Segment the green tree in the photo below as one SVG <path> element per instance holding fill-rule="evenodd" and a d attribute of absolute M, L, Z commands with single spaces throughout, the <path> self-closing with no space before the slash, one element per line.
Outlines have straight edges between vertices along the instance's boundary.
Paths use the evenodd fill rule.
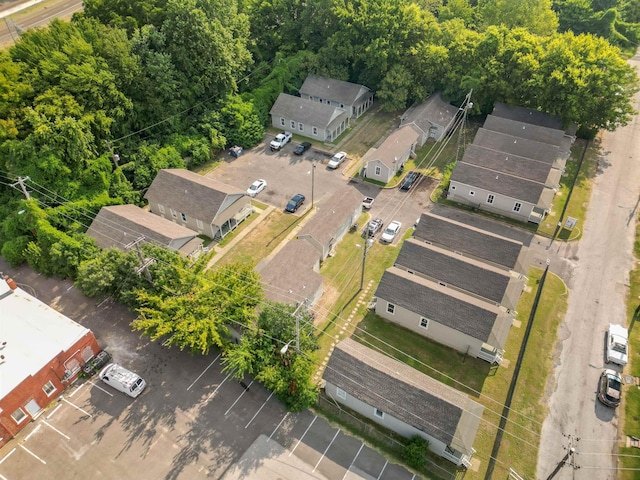
<path fill-rule="evenodd" d="M 492 25 L 504 25 L 510 28 L 522 27 L 527 29 L 531 32 L 540 35 L 550 35 L 556 32 L 558 25 L 558 20 L 555 14 L 551 8 L 551 0 L 478 0 L 478 9 L 485 26 Z"/>
<path fill-rule="evenodd" d="M 448 0 L 445 6 L 440 7 L 438 17 L 440 21 L 445 21 L 455 19 L 455 18 L 463 20 L 466 25 L 470 24 L 474 16 L 474 8 L 470 5 L 469 0 Z"/>

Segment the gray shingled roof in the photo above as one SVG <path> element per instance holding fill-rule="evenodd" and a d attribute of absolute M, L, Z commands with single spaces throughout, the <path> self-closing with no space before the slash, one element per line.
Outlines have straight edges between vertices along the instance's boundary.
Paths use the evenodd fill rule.
<path fill-rule="evenodd" d="M 434 282 L 400 270 L 396 267 L 392 267 L 386 270 L 375 293 L 376 297 L 404 308 L 419 315 L 463 333 L 484 342 L 489 341 L 498 316 L 497 307 L 488 304 L 480 306 L 482 302 L 464 294 L 442 286 Z"/>
<path fill-rule="evenodd" d="M 551 165 L 532 159 L 508 153 L 500 152 L 472 144 L 466 147 L 462 160 L 462 162 L 483 167 L 497 172 L 501 172 L 541 183 L 546 183 L 550 173 Z"/>
<path fill-rule="evenodd" d="M 326 381 L 340 388 L 354 397 L 418 429 L 466 454 L 470 452 L 480 423 L 484 407 L 455 390 L 398 361 L 357 343 L 349 338 L 339 343 L 333 351 L 323 376 Z"/>
<path fill-rule="evenodd" d="M 552 145 L 558 146 L 562 145 L 565 138 L 564 131 L 515 121 L 492 115 L 488 115 L 483 125 L 484 128 L 514 136 L 528 139 Z"/>
<path fill-rule="evenodd" d="M 87 231 L 87 235 L 92 236 L 100 248 L 116 248 L 120 249 L 144 235 L 147 242 L 167 247 L 173 241 L 183 240 L 181 247 L 191 242 L 191 249 L 182 253 L 190 254 L 202 244 L 202 240 L 192 242 L 196 237 L 195 233 L 187 228 L 142 209 L 134 205 L 115 205 L 102 207 Z"/>
<path fill-rule="evenodd" d="M 434 249 L 427 244 L 409 238 L 404 243 L 394 265 L 401 266 L 429 277 L 437 282 L 441 282 L 474 294 L 496 303 L 501 304 L 510 281 L 510 276 L 505 272 L 500 273 L 472 264 L 462 256 L 449 252 L 448 254 Z"/>
<path fill-rule="evenodd" d="M 466 163 L 459 162 L 452 173 L 451 178 L 451 182 L 459 182 L 475 188 L 482 189 L 509 197 L 536 205 L 538 202 L 545 187 L 544 184 L 503 173 L 497 172 Z M 476 197 L 479 203 L 484 203 L 486 199 Z"/>
<path fill-rule="evenodd" d="M 228 195 L 244 195 L 244 193 L 233 187 L 185 169 L 164 169 L 159 171 L 145 195 L 149 201 L 159 203 L 180 213 L 184 213 L 187 217 L 199 219 L 207 224 L 211 224 L 218 214 Z"/>
<path fill-rule="evenodd" d="M 414 232 L 414 237 L 457 252 L 488 261 L 495 264 L 511 269 L 515 267 L 522 247 L 522 243 L 509 240 L 503 237 L 495 236 L 472 228 L 463 224 L 427 213 L 423 213 Z"/>
<path fill-rule="evenodd" d="M 422 103 L 411 107 L 404 113 L 401 119 L 401 125 L 406 125 L 410 123 L 415 123 L 423 132 L 428 133 L 429 127 L 433 124 L 445 127 L 451 123 L 457 113 L 458 108 L 443 100 L 439 92 L 432 95 Z"/>
<path fill-rule="evenodd" d="M 312 101 L 299 97 L 281 93 L 270 110 L 270 114 L 285 118 L 292 119 L 309 127 L 314 126 L 320 129 L 325 129 L 335 120 L 343 116 L 346 118 L 350 115 L 346 110 L 336 107 Z"/>
<path fill-rule="evenodd" d="M 309 74 L 305 80 L 299 91 L 304 95 L 336 101 L 349 106 L 354 105 L 361 96 L 371 91 L 368 87 L 361 85 L 339 80 Z"/>
<path fill-rule="evenodd" d="M 363 156 L 363 162 L 378 160 L 391 169 L 396 158 L 401 158 L 407 152 L 411 145 L 417 142 L 419 135 L 416 130 L 408 126 L 398 128 L 392 132 L 377 149 L 371 149 Z"/>
<path fill-rule="evenodd" d="M 519 106 L 511 106 L 501 102 L 496 102 L 492 114 L 507 119 L 517 121 L 554 129 L 565 130 L 564 123 L 561 118 L 550 115 L 541 111 Z"/>
<path fill-rule="evenodd" d="M 260 272 L 261 278 L 265 291 L 265 295 L 269 300 L 291 304 L 303 301 L 307 298 L 313 298 L 323 283 L 323 277 L 312 269 L 318 261 L 318 252 L 309 242 L 301 240 L 291 240 L 278 252 Z"/>
<path fill-rule="evenodd" d="M 477 132 L 474 138 L 473 144 L 482 147 L 498 151 L 517 155 L 553 165 L 561 156 L 561 150 L 556 146 L 497 132 L 484 128 L 480 128 Z"/>

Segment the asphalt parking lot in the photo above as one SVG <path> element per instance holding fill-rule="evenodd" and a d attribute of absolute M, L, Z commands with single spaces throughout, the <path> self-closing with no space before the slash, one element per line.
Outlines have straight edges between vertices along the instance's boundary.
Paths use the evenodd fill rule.
<path fill-rule="evenodd" d="M 369 478 L 390 479 L 414 478 L 413 474 L 387 461 L 360 441 L 333 428 L 325 421 L 309 412 L 289 415 L 270 392 L 248 378 L 243 381 L 247 388 L 223 373 L 218 352 L 195 356 L 151 342 L 130 331 L 129 324 L 134 316 L 120 305 L 107 301 L 100 302 L 84 297 L 70 282 L 42 276 L 27 267 L 11 268 L 0 257 L 0 270 L 14 278 L 19 286 L 93 331 L 101 345 L 112 354 L 115 361 L 140 374 L 149 383 L 147 388 L 135 401 L 104 384 L 96 377 L 72 385 L 62 397 L 0 450 L 0 480 L 56 478 L 97 478 L 116 479 L 131 477 L 150 479 L 175 479 L 222 478 L 259 438 L 267 436 L 287 449 L 284 458 L 295 456 L 303 461 L 310 478 L 347 479 Z M 251 475 L 242 478 L 266 479 L 258 460 L 254 460 Z M 299 480 L 296 476 L 279 476 L 283 479 Z"/>

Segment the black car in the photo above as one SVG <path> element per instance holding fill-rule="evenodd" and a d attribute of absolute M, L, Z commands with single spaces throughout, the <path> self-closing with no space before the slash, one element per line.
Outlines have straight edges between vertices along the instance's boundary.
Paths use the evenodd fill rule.
<path fill-rule="evenodd" d="M 303 142 L 297 146 L 294 151 L 294 154 L 299 155 L 301 155 L 312 147 L 311 143 L 307 142 Z"/>
<path fill-rule="evenodd" d="M 419 172 L 414 171 L 409 171 L 401 183 L 400 188 L 400 190 L 408 191 L 414 184 L 418 179 L 420 176 Z"/>
<path fill-rule="evenodd" d="M 304 203 L 305 197 L 303 194 L 295 194 L 297 195 L 293 196 L 286 206 L 284 211 L 292 213 L 296 212 L 299 207 Z"/>

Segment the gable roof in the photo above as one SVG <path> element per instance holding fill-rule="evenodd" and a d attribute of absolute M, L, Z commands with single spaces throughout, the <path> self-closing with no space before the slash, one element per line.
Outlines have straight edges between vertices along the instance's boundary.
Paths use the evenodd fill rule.
<path fill-rule="evenodd" d="M 481 127 L 477 132 L 473 142 L 474 145 L 498 151 L 533 159 L 544 163 L 553 164 L 563 155 L 558 146 L 548 144 L 529 139 L 519 137 L 486 129 Z"/>
<path fill-rule="evenodd" d="M 305 236 L 309 236 L 315 239 L 323 246 L 327 246 L 334 237 L 338 230 L 354 212 L 362 202 L 362 195 L 354 188 L 347 185 L 333 193 L 331 196 L 318 205 L 315 215 L 305 224 L 298 234 L 298 238 Z"/>
<path fill-rule="evenodd" d="M 363 156 L 363 162 L 378 160 L 390 168 L 397 159 L 401 158 L 408 150 L 419 138 L 419 134 L 412 128 L 405 126 L 394 130 L 383 142 L 377 149 L 371 149 Z"/>
<path fill-rule="evenodd" d="M 414 232 L 414 238 L 429 242 L 443 247 L 450 250 L 481 259 L 508 269 L 513 269 L 517 263 L 523 244 L 458 222 L 453 220 L 423 212 Z"/>
<path fill-rule="evenodd" d="M 180 241 L 180 247 L 193 239 L 197 238 L 195 233 L 185 227 L 147 211 L 134 205 L 114 205 L 102 207 L 98 214 L 94 219 L 86 233 L 94 239 L 100 248 L 117 248 L 122 249 L 128 244 L 144 235 L 145 241 L 167 247 L 174 241 Z M 197 239 L 200 243 L 191 244 L 192 249 L 190 253 L 202 244 L 202 239 Z"/>
<path fill-rule="evenodd" d="M 337 119 L 343 116 L 348 117 L 348 112 L 345 110 L 332 105 L 312 101 L 299 97 L 281 93 L 272 107 L 269 113 L 281 117 L 294 120 L 310 126 L 314 126 L 322 129 L 326 128 Z"/>
<path fill-rule="evenodd" d="M 507 119 L 559 130 L 564 130 L 564 123 L 561 118 L 545 113 L 541 111 L 520 106 L 513 106 L 500 102 L 496 102 L 492 111 L 492 115 L 501 117 Z"/>
<path fill-rule="evenodd" d="M 309 74 L 298 92 L 303 95 L 335 101 L 350 106 L 355 104 L 359 98 L 372 91 L 368 87 L 350 82 Z"/>
<path fill-rule="evenodd" d="M 228 195 L 243 196 L 244 192 L 223 183 L 185 169 L 161 169 L 156 176 L 144 197 L 151 202 L 159 203 L 180 213 L 184 213 L 188 217 L 199 219 L 210 225 L 220 212 Z"/>
<path fill-rule="evenodd" d="M 472 144 L 466 147 L 461 163 L 462 162 L 479 166 L 490 170 L 520 177 L 533 181 L 541 183 L 547 183 L 552 165 L 532 159 L 504 152 L 500 152 Z"/>
<path fill-rule="evenodd" d="M 438 283 L 449 285 L 498 304 L 502 302 L 511 278 L 509 274 L 496 268 L 492 269 L 487 265 L 483 267 L 471 259 L 445 251 L 413 239 L 407 239 L 404 243 L 395 262 L 396 267 L 401 266 L 433 280 Z"/>
<path fill-rule="evenodd" d="M 493 115 L 488 115 L 483 125 L 484 128 L 514 136 L 541 142 L 560 147 L 564 145 L 565 135 L 564 131 L 516 121 Z"/>
<path fill-rule="evenodd" d="M 391 415 L 405 423 L 421 430 L 438 440 L 466 454 L 470 452 L 480 423 L 484 407 L 456 390 L 398 361 L 362 345 L 350 339 L 345 339 L 336 345 L 323 374 L 323 378 L 363 402 Z"/>
<path fill-rule="evenodd" d="M 537 205 L 542 193 L 546 188 L 544 184 L 501 172 L 498 172 L 467 163 L 459 162 L 456 166 L 451 175 L 451 182 L 459 182 L 475 188 L 483 189 L 489 192 L 500 194 L 516 200 L 527 202 L 531 204 Z M 487 198 L 478 198 L 478 203 L 484 203 Z"/>
<path fill-rule="evenodd" d="M 458 108 L 443 100 L 440 92 L 432 95 L 422 103 L 417 105 L 411 106 L 403 115 L 401 119 L 401 125 L 415 124 L 418 127 L 425 133 L 427 133 L 431 125 L 437 125 L 443 127 L 447 127 L 453 120 L 458 112 Z"/>

